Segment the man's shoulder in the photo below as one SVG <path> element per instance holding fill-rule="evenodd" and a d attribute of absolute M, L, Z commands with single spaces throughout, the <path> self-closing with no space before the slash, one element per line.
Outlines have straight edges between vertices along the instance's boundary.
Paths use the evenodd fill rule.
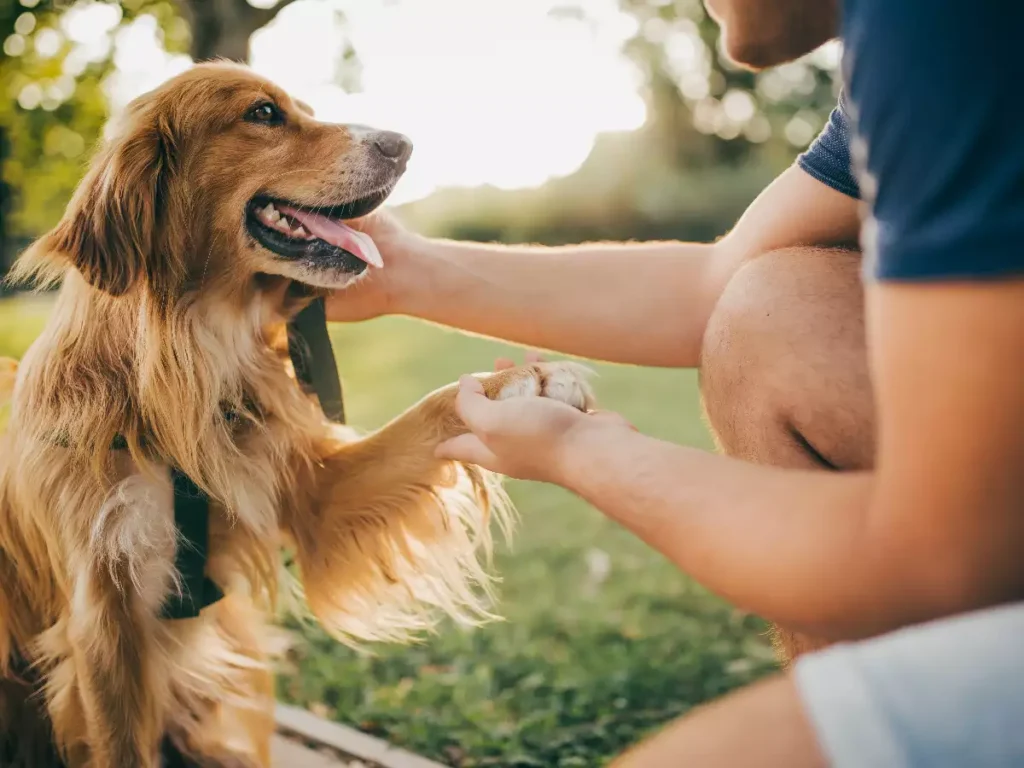
<path fill-rule="evenodd" d="M 867 252 L 876 278 L 900 280 L 985 279 L 1024 274 L 1024 183 L 1024 151 L 1017 116 L 1020 112 L 1012 96 L 1024 74 L 1024 59 L 1018 54 L 1020 25 L 1024 23 L 1024 4 L 979 0 L 966 11 L 959 0 L 910 0 L 898 4 L 885 0 L 850 0 L 843 9 L 844 70 L 856 133 L 856 168 L 863 173 L 861 187 L 872 213 Z"/>

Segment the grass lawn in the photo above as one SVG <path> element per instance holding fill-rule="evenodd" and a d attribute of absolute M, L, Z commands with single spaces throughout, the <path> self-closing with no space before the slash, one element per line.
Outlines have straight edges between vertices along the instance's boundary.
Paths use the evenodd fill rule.
<path fill-rule="evenodd" d="M 513 482 L 510 491 L 523 519 L 511 548 L 501 548 L 496 563 L 502 578 L 499 610 L 506 620 L 470 630 L 444 623 L 437 634 L 412 647 L 378 647 L 372 655 L 343 648 L 316 630 L 308 630 L 293 667 L 281 678 L 280 697 L 361 728 L 453 766 L 551 767 L 600 765 L 646 731 L 704 701 L 773 669 L 773 659 L 762 622 L 716 599 L 585 504 L 558 488 Z M 495 356 L 510 353 L 507 346 L 458 334 L 406 319 L 389 318 L 332 330 L 344 382 L 350 421 L 358 427 L 376 427 L 427 392 L 467 371 L 489 369 Z M 645 433 L 707 448 L 711 443 L 701 421 L 694 373 L 599 365 L 596 385 L 601 406 L 621 411 Z M 45 302 L 24 299 L 0 303 L 0 355 L 19 355 L 38 330 L 47 310 Z"/>

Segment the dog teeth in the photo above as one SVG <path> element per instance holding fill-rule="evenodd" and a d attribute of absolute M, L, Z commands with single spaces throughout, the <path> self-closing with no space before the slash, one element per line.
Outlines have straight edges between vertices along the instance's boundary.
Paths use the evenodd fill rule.
<path fill-rule="evenodd" d="M 264 208 L 255 210 L 258 216 L 263 223 L 276 228 L 282 219 L 282 215 L 277 211 L 272 203 L 268 203 Z"/>
<path fill-rule="evenodd" d="M 298 222 L 276 210 L 273 203 L 268 203 L 265 207 L 254 209 L 261 222 L 267 226 L 293 238 L 300 239 L 312 239 L 312 235 Z"/>

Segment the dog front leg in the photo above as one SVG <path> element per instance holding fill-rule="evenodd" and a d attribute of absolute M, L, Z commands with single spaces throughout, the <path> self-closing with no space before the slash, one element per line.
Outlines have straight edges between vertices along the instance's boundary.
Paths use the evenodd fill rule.
<path fill-rule="evenodd" d="M 402 639 L 410 632 L 430 625 L 438 610 L 468 623 L 487 615 L 489 578 L 479 556 L 491 554 L 490 517 L 508 526 L 510 507 L 496 479 L 480 469 L 438 459 L 434 455 L 437 444 L 466 430 L 455 410 L 456 387 L 452 385 L 436 391 L 377 432 L 353 443 L 327 443 L 308 498 L 285 515 L 285 528 L 295 543 L 309 606 L 327 629 L 344 639 Z M 521 396 L 547 396 L 585 410 L 591 400 L 584 367 L 571 363 L 538 363 L 481 376 L 487 395 L 493 399 Z"/>
<path fill-rule="evenodd" d="M 84 736 L 87 748 L 70 754 L 88 753 L 88 768 L 149 768 L 158 765 L 158 749 L 166 727 L 166 705 L 170 698 L 168 636 L 158 614 L 174 583 L 175 534 L 169 477 L 158 482 L 135 475 L 119 484 L 88 527 L 82 526 L 73 535 L 79 547 L 70 549 L 72 592 L 62 661 L 54 670 L 63 669 L 64 678 L 50 676 L 48 682 L 49 704 L 57 743 L 68 750 Z M 82 725 L 66 715 L 84 714 L 84 735 Z M 77 702 L 69 702 L 65 694 L 69 689 L 77 692 Z"/>
<path fill-rule="evenodd" d="M 152 767 L 157 765 L 157 750 L 163 734 L 167 681 L 165 671 L 153 662 L 156 625 L 155 616 L 142 616 L 143 610 L 135 596 L 118 588 L 106 574 L 94 570 L 81 575 L 75 589 L 74 604 L 68 625 L 75 680 L 84 715 L 90 768 Z M 60 719 L 54 719 L 55 736 L 60 744 L 65 741 Z"/>

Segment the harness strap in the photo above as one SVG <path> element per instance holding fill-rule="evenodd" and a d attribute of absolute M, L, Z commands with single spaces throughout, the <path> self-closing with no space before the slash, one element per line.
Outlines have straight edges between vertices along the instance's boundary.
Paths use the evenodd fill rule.
<path fill-rule="evenodd" d="M 161 610 L 165 619 L 195 618 L 202 609 L 218 601 L 224 596 L 223 592 L 206 574 L 209 539 L 209 499 L 193 481 L 176 468 L 172 468 L 175 525 L 178 536 L 175 565 L 180 578 L 180 589 L 169 597 Z M 324 299 L 317 299 L 295 317 L 288 327 L 289 353 L 298 381 L 316 393 L 325 416 L 334 422 L 345 423 L 342 389 L 332 345 L 328 334 Z M 115 438 L 114 449 L 119 444 Z"/>
<path fill-rule="evenodd" d="M 175 565 L 180 581 L 179 588 L 168 597 L 162 609 L 162 617 L 168 619 L 190 618 L 198 616 L 203 608 L 220 600 L 225 594 L 206 574 L 209 539 L 209 499 L 194 482 L 177 468 L 172 468 L 175 525 L 178 538 L 175 561 Z"/>
<path fill-rule="evenodd" d="M 333 349 L 328 332 L 324 298 L 316 300 L 298 314 L 289 325 L 289 352 L 298 380 L 316 393 L 325 416 L 336 423 L 345 423 L 345 416 L 342 389 Z"/>

